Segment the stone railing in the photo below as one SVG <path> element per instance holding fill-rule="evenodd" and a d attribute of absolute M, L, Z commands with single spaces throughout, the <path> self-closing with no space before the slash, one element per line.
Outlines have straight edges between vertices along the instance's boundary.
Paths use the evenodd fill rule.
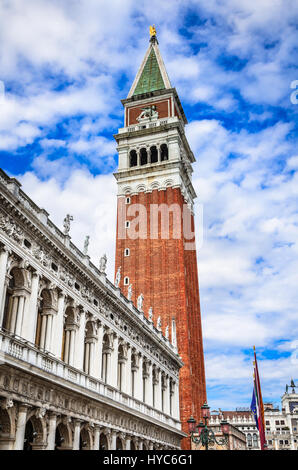
<path fill-rule="evenodd" d="M 28 369 L 28 365 L 35 367 L 55 376 L 55 381 L 58 385 L 60 377 L 62 385 L 65 380 L 80 387 L 86 391 L 94 392 L 100 396 L 107 398 L 111 400 L 111 406 L 118 407 L 120 403 L 125 407 L 129 408 L 131 412 L 139 412 L 145 415 L 176 429 L 180 430 L 181 426 L 180 421 L 140 401 L 108 384 L 96 378 L 92 377 L 77 369 L 68 365 L 50 354 L 40 350 L 34 345 L 20 338 L 18 338 L 3 331 L 0 331 L 0 364 L 6 362 L 13 365 L 15 361 L 23 361 L 25 366 L 24 369 Z"/>
<path fill-rule="evenodd" d="M 163 118 L 158 120 L 145 122 L 140 122 L 139 124 L 131 125 L 130 126 L 118 129 L 118 133 L 121 134 L 129 132 L 134 132 L 139 130 L 148 129 L 159 127 L 168 124 L 179 121 L 178 117 L 170 117 L 168 118 Z"/>

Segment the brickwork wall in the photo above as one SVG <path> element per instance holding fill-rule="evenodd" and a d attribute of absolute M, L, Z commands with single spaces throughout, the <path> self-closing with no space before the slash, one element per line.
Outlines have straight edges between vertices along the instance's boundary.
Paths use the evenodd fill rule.
<path fill-rule="evenodd" d="M 137 117 L 141 114 L 143 107 L 155 105 L 157 110 L 159 118 L 164 118 L 172 116 L 172 103 L 170 98 L 169 98 L 165 100 L 156 101 L 148 104 L 143 104 L 132 107 L 126 107 L 126 126 L 132 125 L 134 124 L 138 124 Z"/>
<path fill-rule="evenodd" d="M 183 236 L 178 239 L 173 239 L 174 219 L 170 215 L 169 234 L 169 239 L 162 239 L 161 224 L 159 219 L 157 239 L 151 239 L 150 234 L 151 225 L 150 208 L 152 204 L 165 204 L 169 206 L 176 204 L 181 209 L 181 228 L 184 199 L 179 188 L 168 188 L 164 191 L 154 190 L 150 193 L 141 193 L 131 196 L 131 204 L 142 204 L 146 209 L 145 216 L 147 224 L 147 235 L 143 233 L 144 239 L 133 240 L 129 238 L 131 229 L 126 229 L 128 237 L 124 240 L 119 238 L 117 229 L 115 271 L 120 265 L 122 274 L 120 287 L 126 296 L 128 287 L 123 285 L 124 276 L 128 276 L 133 288 L 133 301 L 136 306 L 138 294 L 143 293 L 144 297 L 143 309 L 147 317 L 149 307 L 153 307 L 155 326 L 159 315 L 162 320 L 162 330 L 164 335 L 167 324 L 170 329 L 170 340 L 172 320 L 175 319 L 176 323 L 178 350 L 184 363 L 180 373 L 180 409 L 183 431 L 188 432 L 186 421 L 192 414 L 197 420 L 200 416 L 200 407 L 206 399 L 206 391 L 199 292 L 196 250 L 185 250 L 185 241 Z M 125 198 L 121 196 L 118 200 L 118 222 L 122 229 L 125 221 L 134 219 L 125 215 L 120 222 L 121 208 L 129 209 L 129 205 L 124 206 Z M 130 248 L 130 256 L 124 257 L 124 248 Z M 189 440 L 185 440 L 182 447 L 189 448 Z M 192 230 L 194 230 L 194 219 L 191 215 Z"/>

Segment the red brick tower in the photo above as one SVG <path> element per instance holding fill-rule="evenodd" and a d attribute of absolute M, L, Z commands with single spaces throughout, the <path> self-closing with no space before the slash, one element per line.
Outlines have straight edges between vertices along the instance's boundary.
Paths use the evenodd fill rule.
<path fill-rule="evenodd" d="M 187 121 L 176 90 L 171 85 L 158 46 L 156 36 L 152 34 L 149 47 L 127 98 L 123 100 L 125 127 L 120 129 L 115 138 L 118 144 L 119 162 L 118 171 L 115 175 L 118 185 L 118 206 L 116 252 L 116 272 L 121 266 L 121 277 L 120 286 L 123 293 L 128 296 L 128 286 L 132 286 L 132 299 L 136 306 L 140 293 L 144 295 L 143 310 L 146 316 L 152 306 L 154 326 L 160 316 L 162 333 L 177 347 L 184 364 L 180 376 L 180 407 L 183 430 L 187 432 L 187 420 L 192 414 L 197 420 L 200 416 L 200 407 L 206 399 L 206 393 L 197 265 L 194 233 L 193 201 L 196 196 L 191 180 L 192 164 L 195 160 L 185 135 L 184 128 Z M 188 443 L 186 439 L 183 448 L 187 448 Z"/>

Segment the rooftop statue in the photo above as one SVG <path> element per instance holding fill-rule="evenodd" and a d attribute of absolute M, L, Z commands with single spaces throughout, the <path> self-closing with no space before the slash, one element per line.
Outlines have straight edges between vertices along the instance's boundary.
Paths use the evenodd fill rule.
<path fill-rule="evenodd" d="M 150 33 L 150 37 L 156 36 L 156 30 L 155 25 L 151 26 L 149 28 Z"/>

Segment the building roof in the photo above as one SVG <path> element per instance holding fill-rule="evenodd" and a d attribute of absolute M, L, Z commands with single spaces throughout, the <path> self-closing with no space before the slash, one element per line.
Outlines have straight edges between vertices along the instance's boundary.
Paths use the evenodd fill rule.
<path fill-rule="evenodd" d="M 152 37 L 143 61 L 141 65 L 128 95 L 128 99 L 134 96 L 159 90 L 170 89 L 172 88 L 164 63 L 160 53 L 156 37 Z"/>

